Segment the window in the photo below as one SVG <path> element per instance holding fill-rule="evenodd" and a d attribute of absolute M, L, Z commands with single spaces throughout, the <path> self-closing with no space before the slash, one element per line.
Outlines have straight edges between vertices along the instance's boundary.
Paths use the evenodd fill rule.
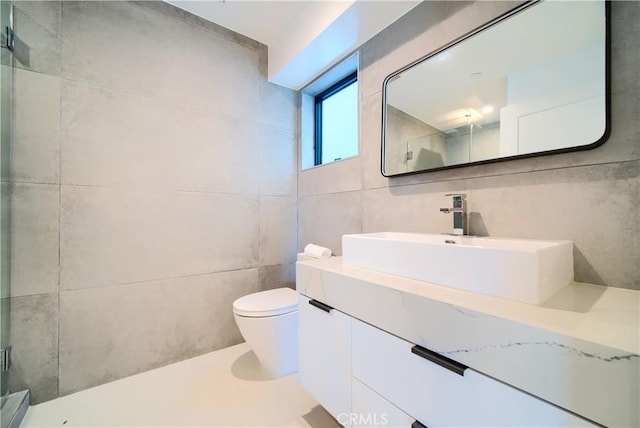
<path fill-rule="evenodd" d="M 314 122 L 315 128 L 314 165 L 320 165 L 357 155 L 358 149 L 358 95 L 357 72 L 354 72 L 329 88 L 315 96 L 315 115 Z"/>
<path fill-rule="evenodd" d="M 300 151 L 301 169 L 304 170 L 327 164 L 339 160 L 357 156 L 359 143 L 358 133 L 359 127 L 358 121 L 359 97 L 357 76 L 358 64 L 358 54 L 356 53 L 322 75 L 301 90 L 301 99 L 300 118 L 301 122 Z"/>

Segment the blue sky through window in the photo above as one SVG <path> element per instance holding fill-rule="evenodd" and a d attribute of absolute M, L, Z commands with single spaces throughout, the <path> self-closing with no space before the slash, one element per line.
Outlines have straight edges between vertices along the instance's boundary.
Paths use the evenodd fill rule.
<path fill-rule="evenodd" d="M 357 81 L 326 99 L 322 103 L 322 164 L 329 163 L 339 159 L 343 159 L 357 155 L 358 151 L 358 84 Z"/>

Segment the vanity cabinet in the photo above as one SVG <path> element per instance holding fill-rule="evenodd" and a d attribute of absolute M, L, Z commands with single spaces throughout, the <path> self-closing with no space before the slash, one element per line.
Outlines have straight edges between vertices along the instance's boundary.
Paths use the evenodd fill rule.
<path fill-rule="evenodd" d="M 300 295 L 298 308 L 299 326 L 299 382 L 333 417 L 344 423 L 348 418 L 351 411 L 351 317 L 319 302 Z"/>
<path fill-rule="evenodd" d="M 376 426 L 399 427 L 411 427 L 415 423 L 415 419 L 411 417 L 371 388 L 354 377 L 352 380 L 352 398 L 351 423 L 352 428 L 361 428 Z"/>
<path fill-rule="evenodd" d="M 461 364 L 349 316 L 320 302 L 300 295 L 299 306 L 299 380 L 302 386 L 331 414 L 343 425 L 354 427 L 377 426 L 412 427 L 425 426 L 547 426 L 594 427 L 592 423 L 536 397 L 473 370 Z"/>
<path fill-rule="evenodd" d="M 426 426 L 432 427 L 443 426 L 574 426 L 595 426 L 587 421 L 524 392 L 475 371 L 463 365 L 422 348 L 356 319 L 352 319 L 352 376 L 375 391 Z"/>

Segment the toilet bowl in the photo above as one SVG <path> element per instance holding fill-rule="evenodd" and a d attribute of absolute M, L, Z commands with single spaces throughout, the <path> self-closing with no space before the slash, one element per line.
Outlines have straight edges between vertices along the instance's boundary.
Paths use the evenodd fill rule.
<path fill-rule="evenodd" d="M 265 373 L 273 377 L 280 377 L 297 372 L 297 309 L 298 297 L 296 292 L 289 288 L 279 288 L 255 293 L 237 299 L 233 304 L 234 318 L 243 337 L 253 351 L 260 362 Z"/>

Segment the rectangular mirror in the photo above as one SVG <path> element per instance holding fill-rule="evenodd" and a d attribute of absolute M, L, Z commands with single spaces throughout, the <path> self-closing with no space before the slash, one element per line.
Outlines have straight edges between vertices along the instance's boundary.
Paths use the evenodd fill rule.
<path fill-rule="evenodd" d="M 387 177 L 539 155 L 594 148 L 603 143 L 609 135 L 609 4 L 604 1 L 542 1 L 527 3 L 388 76 L 383 83 L 382 174 Z"/>

